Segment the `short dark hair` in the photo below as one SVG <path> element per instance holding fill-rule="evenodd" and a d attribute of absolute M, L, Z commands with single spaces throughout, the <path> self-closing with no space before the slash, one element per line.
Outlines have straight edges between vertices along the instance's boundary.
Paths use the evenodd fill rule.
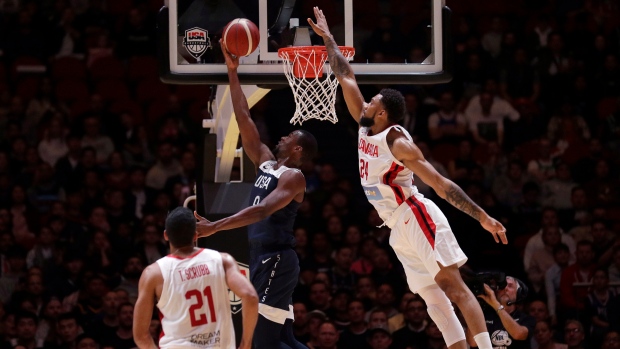
<path fill-rule="evenodd" d="M 33 320 L 35 324 L 38 324 L 38 318 L 36 314 L 32 312 L 24 310 L 23 311 L 19 311 L 15 316 L 15 324 L 17 324 L 20 320 L 25 319 L 29 319 Z"/>
<path fill-rule="evenodd" d="M 423 304 L 425 308 L 427 305 L 423 298 L 419 297 L 414 297 L 416 298 L 413 298 L 408 301 L 407 302 L 406 306 L 410 306 L 408 305 L 414 302 L 419 302 Z"/>
<path fill-rule="evenodd" d="M 182 247 L 192 245 L 196 231 L 196 219 L 191 210 L 184 207 L 178 207 L 171 211 L 168 215 L 165 222 L 165 229 L 170 243 L 177 247 Z"/>
<path fill-rule="evenodd" d="M 388 120 L 392 122 L 396 123 L 400 121 L 404 118 L 406 111 L 406 106 L 404 97 L 401 92 L 393 89 L 385 88 L 380 91 L 381 97 L 382 95 L 381 101 L 388 115 Z"/>
<path fill-rule="evenodd" d="M 72 311 L 72 312 L 63 313 L 58 316 L 57 321 L 58 325 L 61 321 L 70 320 L 74 320 L 77 325 L 78 323 L 78 317 L 76 313 Z"/>
<path fill-rule="evenodd" d="M 121 309 L 125 308 L 126 307 L 131 307 L 133 309 L 135 308 L 134 304 L 133 304 L 129 302 L 125 302 L 118 305 L 117 310 L 118 313 L 120 313 Z"/>
<path fill-rule="evenodd" d="M 328 290 L 329 290 L 329 286 L 324 282 L 319 280 L 317 280 L 313 281 L 310 285 L 310 290 L 313 286 L 317 285 L 321 285 L 325 286 L 325 289 Z"/>
<path fill-rule="evenodd" d="M 599 224 L 603 225 L 606 228 L 604 229 L 608 229 L 609 227 L 608 223 L 603 219 L 599 218 L 596 218 L 592 220 L 590 224 L 590 227 L 594 227 L 594 225 Z"/>
<path fill-rule="evenodd" d="M 570 253 L 570 249 L 569 248 L 566 244 L 562 243 L 560 243 L 553 247 L 553 255 L 554 255 L 562 251 L 568 253 Z"/>
<path fill-rule="evenodd" d="M 361 304 L 365 312 L 366 310 L 366 305 L 365 305 L 363 300 L 359 298 L 353 298 L 352 300 L 351 298 L 347 304 L 347 307 L 353 303 L 356 302 Z"/>
<path fill-rule="evenodd" d="M 302 146 L 302 155 L 301 160 L 305 162 L 305 161 L 312 160 L 316 155 L 318 151 L 318 147 L 317 142 L 314 136 L 309 132 L 301 129 L 296 131 L 298 132 L 297 145 Z"/>
<path fill-rule="evenodd" d="M 82 148 L 81 155 L 82 156 L 88 152 L 92 152 L 95 156 L 97 153 L 96 148 L 95 148 L 92 146 L 87 146 Z"/>
<path fill-rule="evenodd" d="M 90 339 L 94 341 L 98 344 L 94 337 L 91 335 L 87 333 L 82 333 L 76 338 L 75 343 L 78 344 L 82 342 L 83 340 Z"/>

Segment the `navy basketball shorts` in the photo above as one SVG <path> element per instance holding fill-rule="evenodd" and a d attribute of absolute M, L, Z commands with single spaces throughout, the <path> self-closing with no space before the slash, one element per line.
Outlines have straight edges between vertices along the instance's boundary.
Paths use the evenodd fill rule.
<path fill-rule="evenodd" d="M 257 292 L 259 300 L 259 314 L 272 321 L 283 325 L 287 318 L 293 319 L 292 312 L 292 296 L 294 289 L 297 284 L 300 270 L 298 258 L 294 250 L 290 249 L 280 250 L 280 251 L 264 253 L 253 256 L 250 265 L 250 279 Z"/>

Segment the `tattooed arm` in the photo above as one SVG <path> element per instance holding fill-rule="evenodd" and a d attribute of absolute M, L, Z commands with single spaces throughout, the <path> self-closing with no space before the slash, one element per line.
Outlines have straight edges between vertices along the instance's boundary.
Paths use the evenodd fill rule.
<path fill-rule="evenodd" d="M 433 188 L 438 195 L 463 212 L 480 222 L 483 227 L 492 234 L 496 242 L 502 241 L 505 245 L 507 242 L 505 233 L 506 231 L 502 224 L 490 216 L 472 200 L 467 195 L 460 187 L 450 180 L 444 177 L 436 171 L 434 167 L 426 160 L 417 146 L 411 141 L 402 135 L 399 131 L 392 129 L 387 138 L 389 146 L 394 157 L 400 161 L 408 168 L 418 175 L 422 181 Z"/>
<path fill-rule="evenodd" d="M 334 74 L 342 87 L 345 101 L 349 111 L 354 119 L 359 123 L 359 121 L 365 102 L 357 84 L 355 77 L 350 64 L 341 52 L 331 34 L 324 15 L 321 10 L 315 7 L 314 11 L 317 23 L 315 23 L 308 17 L 308 21 L 315 32 L 323 38 L 328 54 L 329 63 Z"/>

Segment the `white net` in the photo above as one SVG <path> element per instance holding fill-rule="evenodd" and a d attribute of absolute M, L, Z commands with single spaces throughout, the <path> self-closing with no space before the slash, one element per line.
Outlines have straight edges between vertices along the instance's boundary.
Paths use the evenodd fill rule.
<path fill-rule="evenodd" d="M 294 115 L 290 120 L 291 124 L 301 124 L 309 119 L 328 120 L 335 124 L 338 120 L 335 109 L 335 100 L 338 81 L 333 74 L 329 64 L 325 65 L 328 56 L 324 46 L 305 46 L 280 49 L 279 56 L 283 59 L 284 71 L 293 92 L 296 108 Z M 354 48 L 340 47 L 342 53 L 348 61 L 354 56 Z"/>

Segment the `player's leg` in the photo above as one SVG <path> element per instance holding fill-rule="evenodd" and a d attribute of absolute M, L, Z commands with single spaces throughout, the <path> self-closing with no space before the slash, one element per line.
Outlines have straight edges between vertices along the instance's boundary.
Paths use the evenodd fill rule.
<path fill-rule="evenodd" d="M 291 264 L 297 266 L 292 271 L 290 277 L 294 282 L 290 284 L 291 288 L 287 292 L 288 296 L 289 310 L 289 314 L 287 318 L 281 331 L 281 336 L 282 348 L 287 347 L 294 349 L 308 349 L 307 347 L 296 339 L 293 332 L 293 325 L 294 317 L 292 301 L 293 300 L 292 295 L 297 282 L 299 279 L 299 262 L 296 254 L 293 250 L 289 258 Z"/>
<path fill-rule="evenodd" d="M 479 303 L 473 294 L 465 284 L 461 277 L 457 265 L 444 266 L 438 263 L 440 270 L 435 277 L 438 286 L 444 291 L 447 298 L 456 304 L 462 313 L 467 325 L 480 349 L 488 349 L 492 348 L 483 313 Z"/>
<path fill-rule="evenodd" d="M 272 349 L 281 347 L 281 335 L 286 321 L 290 313 L 290 300 L 298 279 L 299 267 L 296 254 L 293 250 L 288 250 L 262 255 L 260 258 L 261 268 L 253 278 L 253 282 L 259 297 L 259 317 L 253 338 L 254 349 Z"/>
<path fill-rule="evenodd" d="M 253 338 L 253 349 L 267 349 L 280 348 L 281 343 L 279 334 L 285 324 L 281 323 L 275 322 L 269 319 L 262 314 L 259 315 Z"/>
<path fill-rule="evenodd" d="M 411 290 L 419 294 L 427 304 L 429 316 L 435 321 L 449 347 L 462 349 L 467 348 L 465 333 L 462 326 L 455 313 L 451 301 L 452 294 L 446 294 L 437 281 L 437 275 L 442 276 L 440 264 L 453 265 L 458 273 L 457 265 L 462 265 L 468 259 L 460 249 L 444 215 L 432 201 L 424 199 L 419 199 L 409 212 L 404 213 L 392 231 L 390 242 L 403 266 L 407 275 L 407 279 Z M 484 321 L 479 306 L 474 298 L 479 313 L 484 327 Z M 464 292 L 468 290 L 463 283 L 463 288 L 457 289 Z M 453 296 L 462 295 L 455 291 Z M 468 299 L 463 295 L 459 300 L 464 299 Z M 467 311 L 459 306 L 462 312 Z"/>
<path fill-rule="evenodd" d="M 428 258 L 424 259 L 424 264 L 438 286 L 433 293 L 442 290 L 445 294 L 443 303 L 436 308 L 443 314 L 449 309 L 445 304 L 445 297 L 457 305 L 464 317 L 468 327 L 480 349 L 491 349 L 491 344 L 481 307 L 476 298 L 462 280 L 458 267 L 464 264 L 467 258 L 460 248 L 445 216 L 433 202 L 422 198 L 421 203 L 426 209 L 428 218 L 434 222 L 435 228 L 435 242 L 433 252 L 428 254 Z M 449 312 L 448 325 L 455 320 L 456 316 L 452 308 Z M 466 348 L 465 335 L 459 345 L 458 348 Z M 430 298 L 437 299 L 443 296 L 437 295 Z M 459 337 L 463 331 L 461 327 L 459 331 Z M 452 332 L 452 326 L 447 329 Z"/>
<path fill-rule="evenodd" d="M 293 349 L 308 349 L 307 347 L 296 339 L 293 332 L 293 319 L 288 318 L 285 323 L 281 331 L 281 340 L 282 344 Z"/>
<path fill-rule="evenodd" d="M 467 349 L 465 333 L 461 324 L 455 313 L 454 309 L 450 300 L 438 285 L 430 285 L 417 291 L 419 295 L 423 298 L 427 305 L 427 311 L 429 315 L 433 320 L 442 334 L 448 348 L 453 349 Z"/>
<path fill-rule="evenodd" d="M 393 228 L 390 237 L 390 243 L 402 264 L 406 274 L 409 287 L 412 291 L 419 294 L 425 301 L 427 305 L 427 311 L 440 330 L 448 347 L 452 349 L 465 349 L 465 333 L 455 313 L 450 301 L 443 291 L 438 287 L 434 279 L 434 275 L 439 269 L 436 264 L 435 251 L 436 241 L 433 234 L 425 234 L 412 211 L 406 212 L 399 220 Z M 427 266 L 428 262 L 435 263 L 435 267 L 430 270 Z"/>

